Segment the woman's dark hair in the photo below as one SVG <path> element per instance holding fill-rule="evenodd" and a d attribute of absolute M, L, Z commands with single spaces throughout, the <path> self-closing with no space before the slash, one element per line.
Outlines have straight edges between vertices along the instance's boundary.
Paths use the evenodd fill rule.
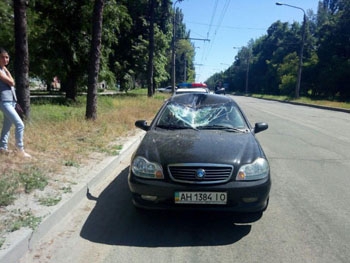
<path fill-rule="evenodd" d="M 4 48 L 0 47 L 0 54 L 7 53 L 8 53 Z"/>

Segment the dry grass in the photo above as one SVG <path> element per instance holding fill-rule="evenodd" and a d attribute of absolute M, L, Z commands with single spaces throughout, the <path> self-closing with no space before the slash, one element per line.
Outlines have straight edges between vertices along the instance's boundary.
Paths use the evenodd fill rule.
<path fill-rule="evenodd" d="M 350 103 L 348 102 L 333 101 L 325 100 L 312 100 L 308 98 L 302 98 L 300 99 L 295 101 L 310 104 L 325 106 L 329 107 L 345 109 L 350 109 Z"/>
<path fill-rule="evenodd" d="M 21 181 L 24 174 L 27 178 L 33 175 L 33 182 L 38 178 L 48 180 L 60 180 L 54 175 L 67 166 L 83 166 L 88 156 L 95 155 L 116 155 L 120 146 L 116 144 L 117 139 L 126 136 L 135 130 L 134 122 L 138 119 L 151 119 L 163 103 L 167 95 L 157 95 L 152 98 L 147 98 L 145 89 L 134 93 L 98 97 L 98 117 L 96 121 L 85 121 L 85 97 L 80 97 L 78 103 L 70 105 L 61 105 L 57 103 L 39 103 L 32 102 L 31 111 L 31 120 L 27 122 L 24 136 L 26 149 L 33 157 L 32 159 L 23 159 L 12 153 L 8 156 L 0 155 L 0 189 L 3 193 L 0 197 L 0 207 L 11 203 L 15 195 L 28 191 L 27 185 Z M 14 149 L 14 130 L 11 129 L 10 148 Z M 26 183 L 39 188 L 43 185 L 35 186 L 35 182 Z M 0 123 L 2 123 L 2 116 L 0 116 Z"/>

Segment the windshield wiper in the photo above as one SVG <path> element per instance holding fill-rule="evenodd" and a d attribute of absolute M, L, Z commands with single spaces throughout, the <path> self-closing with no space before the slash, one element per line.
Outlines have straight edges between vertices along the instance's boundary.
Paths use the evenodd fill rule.
<path fill-rule="evenodd" d="M 165 129 L 189 129 L 198 130 L 197 128 L 190 126 L 183 126 L 171 124 L 164 125 L 166 124 L 159 124 L 161 125 L 157 125 L 157 127 Z"/>
<path fill-rule="evenodd" d="M 196 128 L 200 129 L 204 129 L 219 130 L 223 130 L 231 132 L 239 132 L 244 133 L 248 130 L 244 129 L 241 129 L 233 127 L 226 126 L 222 125 L 208 125 L 204 126 L 199 126 Z"/>

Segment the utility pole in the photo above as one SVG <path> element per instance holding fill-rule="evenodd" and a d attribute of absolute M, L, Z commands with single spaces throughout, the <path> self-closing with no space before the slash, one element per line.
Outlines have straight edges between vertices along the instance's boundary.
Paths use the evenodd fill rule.
<path fill-rule="evenodd" d="M 150 31 L 149 38 L 149 52 L 148 67 L 147 65 L 148 71 L 147 83 L 148 85 L 148 97 L 152 97 L 154 93 L 154 85 L 153 81 L 154 69 L 154 22 L 155 16 L 154 12 L 155 6 L 155 0 L 149 0 L 149 23 L 150 21 L 149 30 Z"/>
<path fill-rule="evenodd" d="M 175 93 L 175 81 L 176 83 L 175 76 L 175 56 L 175 51 L 176 33 L 176 11 L 175 7 L 177 3 L 182 1 L 184 0 L 176 0 L 173 6 L 173 28 L 172 45 L 172 72 L 171 76 L 172 84 L 172 93 Z"/>
<path fill-rule="evenodd" d="M 173 27 L 172 46 L 172 52 L 171 56 L 172 60 L 172 70 L 171 75 L 172 89 L 172 93 L 175 93 L 176 79 L 176 56 L 175 52 L 176 34 L 176 9 L 175 7 L 178 2 L 182 2 L 184 0 L 176 0 L 173 5 Z M 192 40 L 196 40 L 209 41 L 209 39 L 188 38 L 187 38 L 188 39 Z"/>

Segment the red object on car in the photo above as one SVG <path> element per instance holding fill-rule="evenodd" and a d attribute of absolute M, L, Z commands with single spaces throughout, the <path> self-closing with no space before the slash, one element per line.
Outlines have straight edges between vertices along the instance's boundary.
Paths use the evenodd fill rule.
<path fill-rule="evenodd" d="M 204 83 L 192 83 L 191 86 L 194 87 L 206 87 L 208 86 Z"/>

